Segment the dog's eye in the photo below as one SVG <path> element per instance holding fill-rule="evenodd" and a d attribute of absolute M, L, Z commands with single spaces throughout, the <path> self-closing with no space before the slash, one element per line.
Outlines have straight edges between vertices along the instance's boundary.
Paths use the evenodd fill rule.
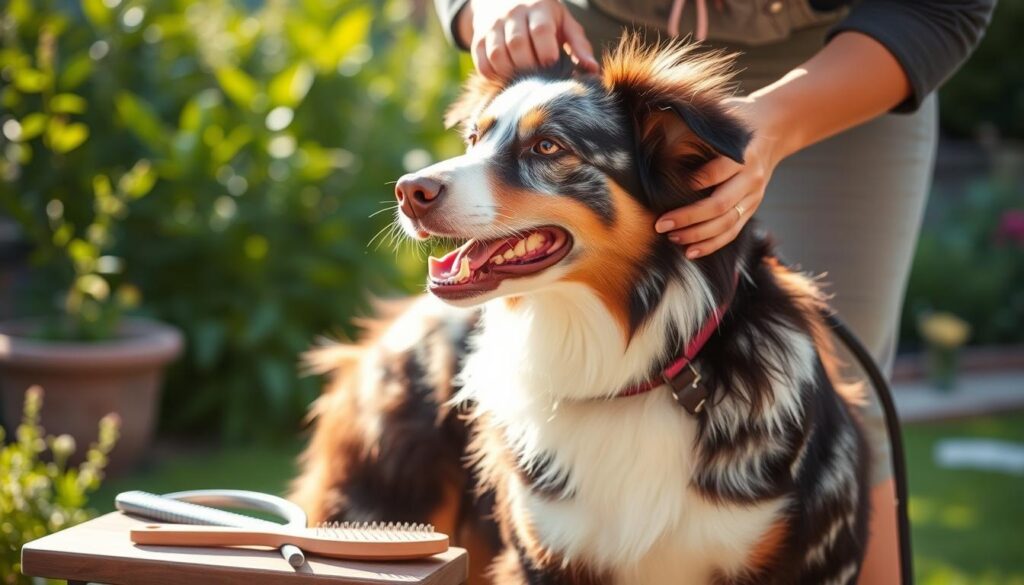
<path fill-rule="evenodd" d="M 477 142 L 479 138 L 479 135 L 477 131 L 473 131 L 466 136 L 466 141 L 469 146 L 474 146 Z"/>
<path fill-rule="evenodd" d="M 542 155 L 551 155 L 556 153 L 563 149 L 558 144 L 551 140 L 547 139 L 542 139 L 535 144 L 532 149 L 534 153 Z"/>

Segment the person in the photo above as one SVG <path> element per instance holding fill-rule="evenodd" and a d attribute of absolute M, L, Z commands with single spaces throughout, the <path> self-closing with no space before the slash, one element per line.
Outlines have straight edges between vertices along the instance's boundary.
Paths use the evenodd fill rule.
<path fill-rule="evenodd" d="M 672 38 L 687 34 L 708 46 L 738 52 L 738 93 L 733 106 L 755 132 L 741 164 L 723 157 L 712 159 L 693 180 L 699 188 L 715 187 L 708 198 L 662 215 L 653 227 L 683 247 L 690 259 L 710 254 L 729 243 L 754 214 L 775 235 L 783 256 L 807 271 L 826 274 L 835 307 L 872 351 L 884 372 L 891 372 L 901 305 L 932 173 L 937 139 L 937 102 L 933 91 L 959 67 L 981 39 L 996 0 L 714 0 L 710 5 L 704 0 L 636 0 L 434 0 L 449 39 L 471 53 L 476 69 L 487 78 L 508 78 L 517 71 L 553 64 L 566 48 L 579 68 L 597 72 L 600 51 L 613 47 L 625 30 L 638 29 L 649 38 Z M 900 583 L 897 520 L 888 439 L 877 398 L 870 399 L 864 417 L 874 450 L 871 538 L 859 583 L 876 585 Z"/>

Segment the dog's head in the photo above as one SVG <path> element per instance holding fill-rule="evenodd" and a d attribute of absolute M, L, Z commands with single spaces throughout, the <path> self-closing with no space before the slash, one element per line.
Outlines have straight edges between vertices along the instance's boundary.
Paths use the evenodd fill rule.
<path fill-rule="evenodd" d="M 579 75 L 556 71 L 526 74 L 501 85 L 474 77 L 447 116 L 449 126 L 460 122 L 466 130 L 467 153 L 402 177 L 396 188 L 402 226 L 411 237 L 445 236 L 469 241 L 439 259 L 430 258 L 428 290 L 443 300 L 460 305 L 475 305 L 497 297 L 523 295 L 567 281 L 588 284 L 633 329 L 642 322 L 667 275 L 661 273 L 684 261 L 681 250 L 656 233 L 653 224 L 659 214 L 705 197 L 688 186 L 701 165 L 718 154 L 740 161 L 750 134 L 722 103 L 728 96 L 730 58 L 679 44 L 646 49 L 636 37 L 629 37 L 605 59 L 601 75 Z M 718 254 L 700 261 L 710 268 Z"/>

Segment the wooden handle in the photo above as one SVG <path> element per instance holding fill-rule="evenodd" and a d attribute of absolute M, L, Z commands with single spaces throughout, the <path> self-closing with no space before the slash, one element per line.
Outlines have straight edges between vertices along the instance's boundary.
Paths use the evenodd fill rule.
<path fill-rule="evenodd" d="M 337 558 L 365 560 L 395 560 L 420 558 L 444 552 L 448 549 L 448 536 L 438 533 L 409 534 L 382 532 L 361 534 L 352 530 L 342 539 L 320 536 L 309 530 L 290 532 L 285 530 L 271 531 L 212 526 L 150 524 L 130 531 L 131 542 L 142 545 L 227 547 L 232 546 L 263 546 L 277 548 L 287 544 L 296 546 L 308 553 Z"/>

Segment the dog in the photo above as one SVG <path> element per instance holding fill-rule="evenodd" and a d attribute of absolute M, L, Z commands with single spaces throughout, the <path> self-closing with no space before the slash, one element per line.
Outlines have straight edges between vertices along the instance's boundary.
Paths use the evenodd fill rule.
<path fill-rule="evenodd" d="M 678 43 L 651 47 L 632 35 L 606 56 L 600 75 L 561 70 L 531 72 L 501 84 L 474 76 L 446 118 L 465 127 L 466 153 L 404 177 L 397 183 L 398 220 L 409 237 L 453 239 L 465 243 L 429 263 L 428 295 L 382 307 L 360 344 L 323 346 L 308 354 L 312 370 L 334 373 L 329 389 L 311 408 L 316 427 L 291 494 L 315 520 L 431 522 L 471 553 L 471 582 L 505 585 L 850 584 L 857 582 L 866 542 L 869 511 L 867 450 L 856 409 L 857 389 L 843 382 L 822 315 L 827 300 L 813 280 L 783 266 L 752 220 L 726 248 L 694 261 L 652 228 L 658 215 L 708 196 L 689 187 L 700 167 L 716 155 L 740 161 L 751 133 L 728 107 L 731 57 Z"/>

